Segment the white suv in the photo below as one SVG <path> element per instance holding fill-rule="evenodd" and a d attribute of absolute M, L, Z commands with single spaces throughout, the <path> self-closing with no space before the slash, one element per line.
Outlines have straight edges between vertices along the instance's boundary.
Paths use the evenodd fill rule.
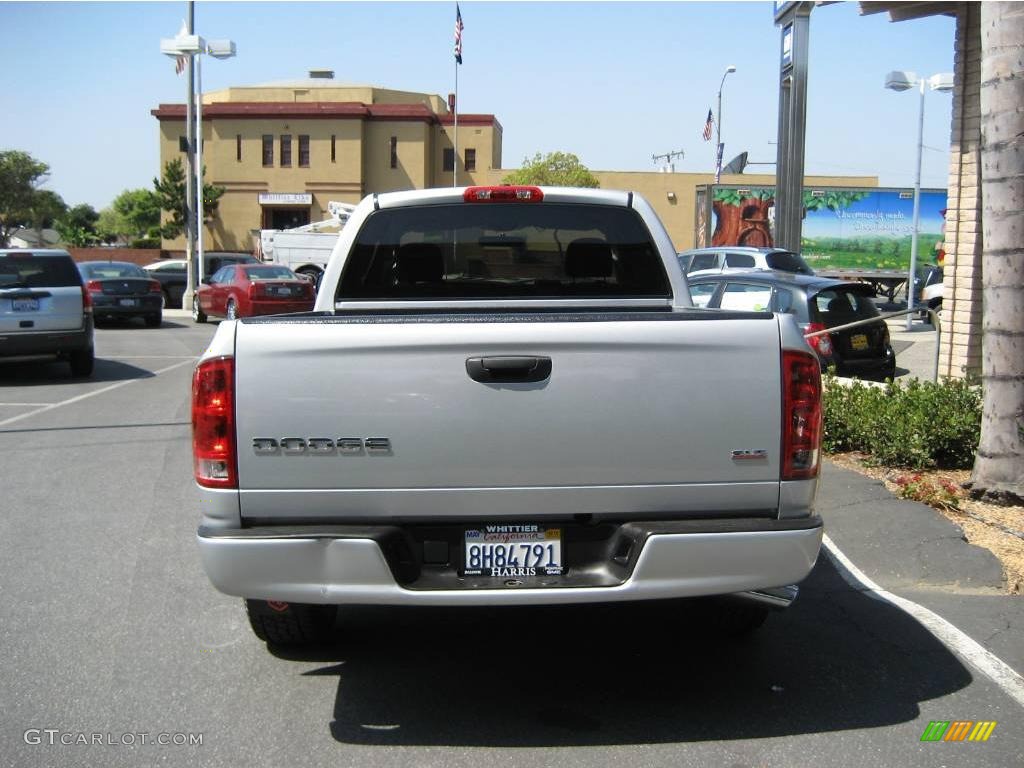
<path fill-rule="evenodd" d="M 69 362 L 72 376 L 90 376 L 93 370 L 94 357 L 92 305 L 79 272 L 69 253 L 63 250 L 0 249 L 0 363 L 36 360 L 61 359 Z"/>
<path fill-rule="evenodd" d="M 695 276 L 752 269 L 780 271 L 813 276 L 814 272 L 799 254 L 780 248 L 760 248 L 741 246 L 719 246 L 687 250 L 678 254 L 683 270 L 690 276 Z"/>

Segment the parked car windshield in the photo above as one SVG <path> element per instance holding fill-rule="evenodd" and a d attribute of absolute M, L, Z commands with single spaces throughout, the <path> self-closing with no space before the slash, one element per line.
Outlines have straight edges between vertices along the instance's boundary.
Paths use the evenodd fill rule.
<path fill-rule="evenodd" d="M 81 279 L 70 256 L 66 255 L 44 255 L 28 252 L 0 254 L 0 288 L 11 287 L 67 287 L 81 285 Z"/>
<path fill-rule="evenodd" d="M 879 313 L 874 303 L 863 289 L 842 286 L 823 290 L 809 298 L 811 322 L 821 322 L 829 328 L 863 319 L 877 317 Z"/>
<path fill-rule="evenodd" d="M 101 263 L 83 264 L 79 267 L 85 277 L 91 279 L 134 278 L 149 278 L 148 274 L 139 266 L 127 263 L 109 262 L 111 263 Z"/>
<path fill-rule="evenodd" d="M 807 264 L 799 254 L 787 251 L 770 252 L 766 256 L 766 260 L 767 266 L 771 269 L 789 272 L 809 275 L 814 274 L 813 270 Z"/>
<path fill-rule="evenodd" d="M 275 266 L 254 266 L 254 267 L 243 267 L 244 276 L 250 280 L 273 280 L 288 279 L 292 280 L 297 279 L 295 273 L 287 267 Z"/>
<path fill-rule="evenodd" d="M 524 298 L 648 297 L 667 298 L 672 295 L 668 279 L 649 232 L 636 212 L 627 208 L 586 204 L 464 203 L 387 209 L 372 213 L 361 229 L 339 285 L 337 298 L 345 300 Z"/>

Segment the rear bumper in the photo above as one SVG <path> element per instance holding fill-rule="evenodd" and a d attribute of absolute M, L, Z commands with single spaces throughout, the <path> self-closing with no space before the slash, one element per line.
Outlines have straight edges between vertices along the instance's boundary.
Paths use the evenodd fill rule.
<path fill-rule="evenodd" d="M 586 572 L 557 578 L 512 580 L 483 584 L 449 573 L 409 580 L 395 574 L 400 568 L 384 527 L 298 526 L 288 528 L 200 529 L 197 537 L 203 566 L 214 586 L 224 593 L 241 597 L 303 603 L 405 605 L 491 605 L 588 603 L 721 595 L 763 590 L 797 583 L 807 576 L 816 560 L 823 534 L 820 517 L 798 520 L 744 520 L 671 523 L 628 524 L 637 547 L 618 571 L 613 563 L 607 572 L 619 578 L 596 577 L 589 586 L 565 586 L 589 583 Z M 619 549 L 610 549 L 611 561 Z"/>
<path fill-rule="evenodd" d="M 126 317 L 153 314 L 158 313 L 162 310 L 163 302 L 162 294 L 153 294 L 142 297 L 132 297 L 135 303 L 131 306 L 123 306 L 119 304 L 120 299 L 129 297 L 106 297 L 92 294 L 94 315 L 107 316 Z"/>
<path fill-rule="evenodd" d="M 50 358 L 58 355 L 86 349 L 93 345 L 93 326 L 91 317 L 87 316 L 82 328 L 72 330 L 12 332 L 8 334 L 0 333 L 0 361 L 26 360 L 38 357 L 43 358 Z"/>

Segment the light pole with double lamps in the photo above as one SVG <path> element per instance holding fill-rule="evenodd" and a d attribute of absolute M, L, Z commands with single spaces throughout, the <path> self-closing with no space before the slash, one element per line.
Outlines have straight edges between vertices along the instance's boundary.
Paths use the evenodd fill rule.
<path fill-rule="evenodd" d="M 921 173 L 923 146 L 923 131 L 926 81 L 931 90 L 946 92 L 954 89 L 954 76 L 949 73 L 936 74 L 928 78 L 918 76 L 912 71 L 892 71 L 885 78 L 885 88 L 899 92 L 917 88 L 920 94 L 916 164 L 910 263 L 908 272 L 906 330 L 911 331 L 914 303 L 914 298 L 919 230 Z"/>

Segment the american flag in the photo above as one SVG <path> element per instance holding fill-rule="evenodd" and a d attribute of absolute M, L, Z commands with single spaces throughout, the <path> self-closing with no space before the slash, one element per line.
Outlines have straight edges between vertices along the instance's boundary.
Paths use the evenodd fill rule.
<path fill-rule="evenodd" d="M 455 26 L 454 31 L 454 56 L 458 64 L 462 65 L 462 33 L 464 28 L 461 15 L 458 4 L 457 5 L 457 9 Z"/>
<path fill-rule="evenodd" d="M 184 55 L 178 55 L 175 60 L 175 68 L 176 74 L 180 75 L 185 69 L 187 64 L 187 57 Z"/>
<path fill-rule="evenodd" d="M 703 137 L 706 142 L 711 140 L 714 121 L 712 111 L 713 110 L 709 109 L 706 121 L 703 130 Z"/>

